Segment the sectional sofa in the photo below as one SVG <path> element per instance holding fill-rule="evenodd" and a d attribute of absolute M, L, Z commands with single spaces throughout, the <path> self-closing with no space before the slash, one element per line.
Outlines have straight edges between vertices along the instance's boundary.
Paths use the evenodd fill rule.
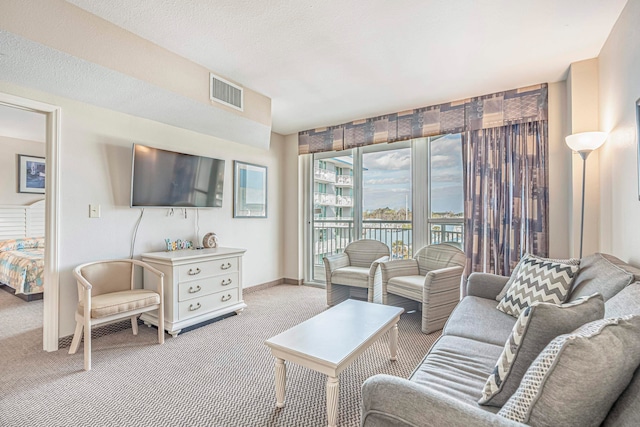
<path fill-rule="evenodd" d="M 489 274 L 475 273 L 469 276 L 466 295 L 455 308 L 444 328 L 441 336 L 408 379 L 384 375 L 372 376 L 362 386 L 362 426 L 370 427 L 387 426 L 512 426 L 525 425 L 501 415 L 501 407 L 477 403 L 481 399 L 489 377 L 496 372 L 496 364 L 504 352 L 509 352 L 509 340 L 515 332 L 514 326 L 519 319 L 496 309 L 497 298 L 510 278 Z M 588 363 L 576 359 L 573 363 L 576 370 L 575 376 L 554 385 L 551 380 L 546 380 L 545 387 L 560 388 L 551 402 L 533 398 L 537 410 L 547 412 L 536 415 L 537 420 L 526 425 L 564 425 L 568 423 L 613 426 L 640 426 L 640 369 L 631 370 L 612 379 L 614 369 L 607 368 L 602 372 L 592 372 Z M 610 255 L 595 254 L 581 259 L 579 269 L 574 277 L 567 302 L 577 304 L 589 298 L 595 303 L 600 300 L 600 311 L 596 316 L 608 318 L 640 314 L 640 270 Z M 600 355 L 589 354 L 610 360 L 611 368 L 626 364 L 634 367 L 640 354 L 640 347 L 621 349 L 611 345 Z M 601 403 L 596 393 L 610 381 L 617 391 L 606 396 L 612 401 Z M 518 394 L 527 389 L 518 379 Z M 534 374 L 525 374 L 523 383 Z M 581 412 L 573 418 L 571 410 Z M 592 415 L 598 409 L 605 414 Z M 535 359 L 538 364 L 542 358 L 541 354 Z M 631 317 L 637 324 L 640 317 Z M 528 362 L 524 369 L 530 371 Z"/>

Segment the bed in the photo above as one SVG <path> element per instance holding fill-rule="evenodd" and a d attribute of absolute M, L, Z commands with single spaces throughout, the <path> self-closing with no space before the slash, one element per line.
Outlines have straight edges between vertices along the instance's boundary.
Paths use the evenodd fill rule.
<path fill-rule="evenodd" d="M 4 289 L 27 301 L 42 298 L 44 287 L 44 201 L 39 201 L 27 206 L 20 206 L 8 205 L 0 206 L 0 286 Z"/>

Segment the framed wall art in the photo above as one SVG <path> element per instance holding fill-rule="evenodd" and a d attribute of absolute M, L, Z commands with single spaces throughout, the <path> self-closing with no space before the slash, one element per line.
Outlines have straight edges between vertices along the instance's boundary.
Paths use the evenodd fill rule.
<path fill-rule="evenodd" d="M 45 194 L 45 166 L 46 168 L 45 158 L 25 155 L 18 155 L 18 184 L 18 192 L 23 193 L 28 193 Z"/>
<path fill-rule="evenodd" d="M 234 218 L 267 218 L 267 167 L 238 161 L 234 161 L 234 193 L 233 214 Z"/>

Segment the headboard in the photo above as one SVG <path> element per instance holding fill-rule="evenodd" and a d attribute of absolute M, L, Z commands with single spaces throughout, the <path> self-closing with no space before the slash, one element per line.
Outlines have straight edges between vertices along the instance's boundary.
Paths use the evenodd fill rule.
<path fill-rule="evenodd" d="M 44 200 L 40 200 L 26 206 L 14 205 L 0 205 L 0 240 L 30 237 L 43 237 L 45 225 L 45 204 Z"/>

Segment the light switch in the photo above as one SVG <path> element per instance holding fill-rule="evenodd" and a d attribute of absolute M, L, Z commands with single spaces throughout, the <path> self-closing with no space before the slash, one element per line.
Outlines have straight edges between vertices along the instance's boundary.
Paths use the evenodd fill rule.
<path fill-rule="evenodd" d="M 99 218 L 100 216 L 100 205 L 98 204 L 90 204 L 89 207 L 89 217 L 92 218 Z"/>

